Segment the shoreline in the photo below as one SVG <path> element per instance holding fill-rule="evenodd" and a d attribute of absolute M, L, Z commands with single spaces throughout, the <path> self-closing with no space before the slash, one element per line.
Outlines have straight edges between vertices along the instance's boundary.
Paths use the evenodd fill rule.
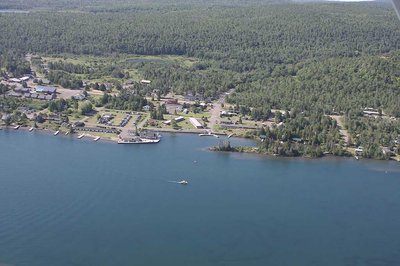
<path fill-rule="evenodd" d="M 264 152 L 259 152 L 255 149 L 253 148 L 249 149 L 237 150 L 225 151 L 221 150 L 217 150 L 216 147 L 210 147 L 206 149 L 211 152 L 214 152 L 230 154 L 241 154 L 258 156 L 271 158 L 290 159 L 298 159 L 313 160 L 335 158 L 349 159 L 362 160 L 384 161 L 389 161 L 400 162 L 400 160 L 391 157 L 389 160 L 383 160 L 372 158 L 368 158 L 360 157 L 359 159 L 355 159 L 355 155 L 345 156 L 341 156 L 330 154 L 325 154 L 319 157 L 305 156 L 302 155 L 298 156 L 283 156 L 275 154 Z M 249 147 L 245 147 L 243 148 L 247 148 Z"/>
<path fill-rule="evenodd" d="M 270 153 L 262 152 L 258 152 L 254 147 L 244 146 L 239 146 L 239 148 L 244 148 L 241 150 L 223 151 L 217 150 L 215 146 L 213 147 L 208 147 L 204 148 L 208 151 L 213 152 L 232 154 L 238 154 L 255 155 L 264 157 L 273 158 L 304 159 L 311 160 L 331 158 L 350 158 L 354 159 L 354 155 L 346 156 L 339 156 L 331 154 L 325 154 L 320 157 L 302 156 L 283 156 Z M 204 133 L 204 130 L 181 130 L 167 129 L 147 128 L 147 130 L 159 131 L 160 132 L 172 134 L 178 133 L 179 134 L 199 134 Z M 29 127 L 26 126 L 22 126 L 18 129 L 14 129 L 13 126 L 0 126 L 0 130 L 10 130 L 8 131 L 19 130 L 29 132 Z M 52 129 L 42 128 L 35 128 L 34 131 L 44 134 L 49 135 L 57 132 Z M 109 143 L 118 144 L 118 138 L 117 138 L 100 138 L 97 142 Z M 70 133 L 66 136 L 64 131 L 60 131 L 60 136 L 65 137 L 76 138 L 80 135 L 79 132 Z M 360 160 L 388 161 L 400 162 L 400 161 L 392 157 L 388 160 L 383 160 L 372 158 L 366 158 L 360 157 Z M 90 137 L 92 142 L 97 136 L 92 134 L 84 133 L 86 136 L 80 140 L 90 140 L 85 137 Z M 227 136 L 227 133 L 211 133 L 219 136 Z M 248 139 L 243 137 L 239 136 L 234 137 L 242 139 Z"/>

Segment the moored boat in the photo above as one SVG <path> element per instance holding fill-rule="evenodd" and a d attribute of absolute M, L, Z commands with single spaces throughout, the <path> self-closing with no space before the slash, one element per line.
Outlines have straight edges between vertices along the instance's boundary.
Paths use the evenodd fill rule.
<path fill-rule="evenodd" d="M 29 130 L 29 132 L 32 132 L 34 129 L 34 127 L 31 127 Z"/>
<path fill-rule="evenodd" d="M 95 142 L 99 140 L 101 138 L 98 136 L 94 138 L 93 141 L 95 141 Z"/>
<path fill-rule="evenodd" d="M 56 136 L 58 135 L 60 131 L 56 131 L 56 133 L 55 131 L 53 135 Z"/>
<path fill-rule="evenodd" d="M 82 134 L 77 137 L 78 139 L 82 139 L 85 135 L 86 134 Z"/>
<path fill-rule="evenodd" d="M 137 138 L 124 139 L 120 139 L 118 140 L 118 144 L 154 144 L 159 142 L 161 140 L 159 139 L 146 139 L 137 137 Z"/>
<path fill-rule="evenodd" d="M 20 125 L 17 125 L 13 127 L 15 129 L 13 130 L 18 130 L 20 127 Z"/>

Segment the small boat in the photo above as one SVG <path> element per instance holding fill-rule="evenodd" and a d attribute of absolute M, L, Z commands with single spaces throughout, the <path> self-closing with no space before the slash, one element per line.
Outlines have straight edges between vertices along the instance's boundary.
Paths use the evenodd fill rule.
<path fill-rule="evenodd" d="M 205 133 L 203 134 L 199 134 L 199 136 L 202 136 L 200 137 L 205 136 L 215 136 L 213 134 L 209 133 Z"/>
<path fill-rule="evenodd" d="M 69 134 L 68 130 L 65 134 L 65 135 L 69 135 Z"/>
<path fill-rule="evenodd" d="M 56 133 L 55 131 L 53 135 L 56 136 L 58 135 L 60 131 L 56 131 Z"/>
<path fill-rule="evenodd" d="M 184 180 L 182 180 L 178 182 L 179 184 L 184 185 L 188 185 L 188 181 Z"/>
<path fill-rule="evenodd" d="M 354 157 L 356 158 L 354 159 L 359 160 L 359 157 L 357 156 Z"/>
<path fill-rule="evenodd" d="M 219 138 L 219 136 L 215 134 L 213 136 L 217 138 Z"/>
<path fill-rule="evenodd" d="M 235 134 L 231 133 L 233 134 L 228 135 L 227 139 L 228 138 L 230 138 Z"/>
<path fill-rule="evenodd" d="M 18 130 L 20 127 L 20 125 L 17 125 L 13 127 L 15 129 L 13 130 Z"/>
<path fill-rule="evenodd" d="M 85 135 L 86 134 L 82 134 L 77 137 L 78 139 L 82 139 Z"/>
<path fill-rule="evenodd" d="M 29 132 L 32 132 L 34 129 L 34 127 L 31 127 L 29 130 Z"/>
<path fill-rule="evenodd" d="M 94 138 L 93 141 L 95 141 L 95 142 L 99 140 L 101 138 L 98 136 Z"/>

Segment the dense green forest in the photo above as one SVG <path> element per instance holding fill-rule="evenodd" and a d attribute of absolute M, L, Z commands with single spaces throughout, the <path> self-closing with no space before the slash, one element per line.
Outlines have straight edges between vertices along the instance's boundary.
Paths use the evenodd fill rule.
<path fill-rule="evenodd" d="M 281 109 L 304 114 L 309 118 L 317 115 L 341 114 L 347 117 L 349 131 L 358 138 L 353 141 L 358 144 L 373 141 L 377 146 L 390 145 L 400 132 L 399 126 L 376 127 L 381 122 L 362 118 L 362 110 L 367 107 L 376 109 L 389 116 L 400 117 L 400 24 L 390 3 L 316 3 L 294 4 L 289 1 L 264 1 L 260 0 L 242 1 L 180 1 L 175 0 L 155 1 L 139 1 L 119 0 L 110 5 L 104 0 L 43 1 L 7 0 L 0 3 L 0 8 L 31 9 L 30 13 L 0 13 L 0 66 L 15 75 L 26 71 L 26 63 L 22 58 L 28 52 L 44 55 L 57 55 L 68 54 L 116 57 L 122 54 L 149 55 L 171 55 L 195 58 L 196 62 L 190 65 L 169 63 L 145 62 L 134 65 L 142 77 L 152 80 L 152 84 L 140 90 L 141 96 L 155 90 L 163 93 L 192 94 L 215 98 L 233 88 L 235 92 L 227 98 L 228 103 L 234 104 L 242 115 L 248 115 L 257 120 L 267 120 L 272 114 L 270 109 Z M 129 75 L 123 71 L 130 64 L 91 67 L 81 64 L 55 62 L 48 65 L 50 80 L 65 87 L 76 88 L 82 85 L 81 75 L 99 77 L 104 73 L 122 82 L 129 79 Z M 135 109 L 145 104 L 141 98 L 128 98 L 122 90 L 118 98 L 108 99 L 107 105 Z M 376 129 L 391 131 L 386 137 L 372 140 L 369 133 L 362 134 Z M 323 141 L 309 145 L 331 147 L 324 151 L 335 152 L 332 145 L 337 144 L 321 136 Z M 318 116 L 313 121 L 319 125 L 331 124 Z M 292 133 L 302 127 L 298 125 L 289 129 Z M 336 126 L 332 127 L 332 136 L 337 134 Z M 265 144 L 280 140 L 271 138 Z M 308 132 L 298 133 L 302 136 L 307 137 Z M 265 149 L 276 149 L 272 144 Z M 311 120 L 301 119 L 303 124 Z M 122 99 L 127 99 L 128 103 L 124 104 Z"/>

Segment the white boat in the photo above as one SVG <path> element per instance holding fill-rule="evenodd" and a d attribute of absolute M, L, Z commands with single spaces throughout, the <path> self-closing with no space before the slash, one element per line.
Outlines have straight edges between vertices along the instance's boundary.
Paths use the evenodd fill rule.
<path fill-rule="evenodd" d="M 31 127 L 29 130 L 29 132 L 32 132 L 34 129 L 34 127 Z"/>
<path fill-rule="evenodd" d="M 356 158 L 354 159 L 359 160 L 359 157 L 357 156 L 354 157 Z"/>
<path fill-rule="evenodd" d="M 65 134 L 65 135 L 69 135 L 69 134 L 68 130 Z"/>
<path fill-rule="evenodd" d="M 205 136 L 215 136 L 213 134 L 209 133 L 202 133 L 204 134 L 199 134 L 199 136 L 202 136 L 200 137 Z"/>
<path fill-rule="evenodd" d="M 55 131 L 53 135 L 56 136 L 58 135 L 60 131 L 56 131 L 56 133 Z"/>
<path fill-rule="evenodd" d="M 219 138 L 219 136 L 215 134 L 214 133 L 214 137 Z"/>
<path fill-rule="evenodd" d="M 130 139 L 120 139 L 118 140 L 118 144 L 152 144 L 157 143 L 161 140 L 159 139 L 151 139 L 137 138 L 134 138 Z"/>
<path fill-rule="evenodd" d="M 228 135 L 228 138 L 230 138 L 235 134 L 231 133 L 233 134 Z"/>
<path fill-rule="evenodd" d="M 17 130 L 20 128 L 20 125 L 17 125 L 13 127 L 16 131 Z"/>
<path fill-rule="evenodd" d="M 182 180 L 177 183 L 184 185 L 188 185 L 188 181 L 184 180 Z"/>
<path fill-rule="evenodd" d="M 82 134 L 77 137 L 78 139 L 82 139 L 85 135 L 86 134 Z"/>
<path fill-rule="evenodd" d="M 94 140 L 95 142 L 99 140 L 101 138 L 98 136 L 94 138 Z"/>

